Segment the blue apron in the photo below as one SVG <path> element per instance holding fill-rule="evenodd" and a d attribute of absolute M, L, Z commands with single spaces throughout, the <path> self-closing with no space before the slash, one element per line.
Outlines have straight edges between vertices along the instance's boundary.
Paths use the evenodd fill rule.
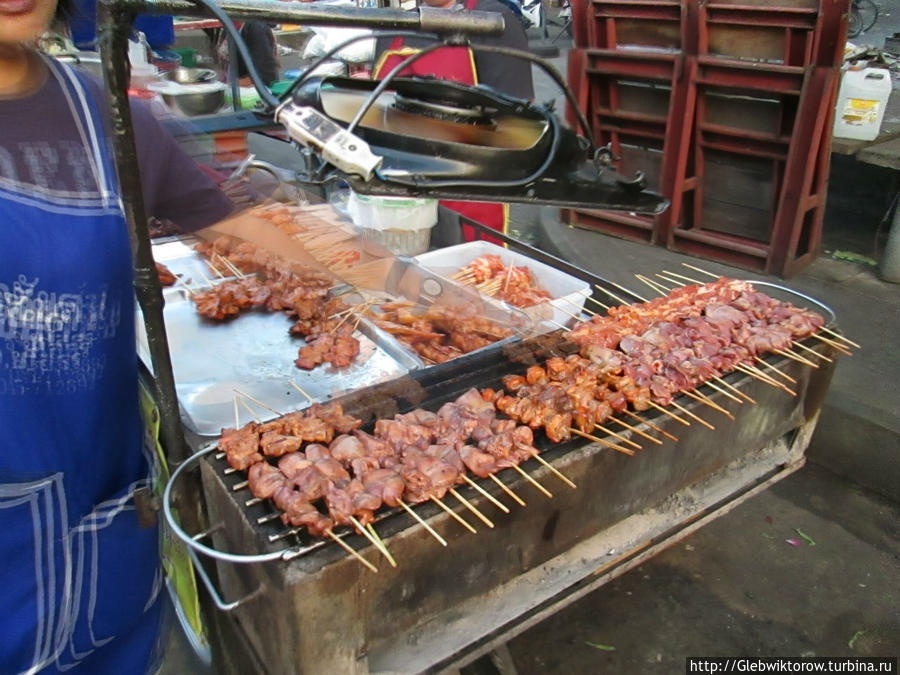
<path fill-rule="evenodd" d="M 51 75 L 59 80 L 89 156 L 96 190 L 81 193 L 42 191 L 5 181 L 0 184 L 0 579 L 4 580 L 0 595 L 0 673 L 53 671 L 132 674 L 145 673 L 158 627 L 160 577 L 157 529 L 138 526 L 133 496 L 135 489 L 148 486 L 149 461 L 143 450 L 138 403 L 131 248 L 97 102 L 72 70 L 48 59 Z"/>

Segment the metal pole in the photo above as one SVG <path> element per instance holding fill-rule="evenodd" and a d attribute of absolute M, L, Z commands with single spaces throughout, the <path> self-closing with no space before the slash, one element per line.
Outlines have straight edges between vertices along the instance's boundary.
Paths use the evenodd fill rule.
<path fill-rule="evenodd" d="M 895 199 L 893 207 L 893 214 L 892 223 L 886 244 L 879 267 L 879 275 L 882 280 L 893 283 L 900 283 L 900 199 Z"/>
<path fill-rule="evenodd" d="M 492 12 L 449 10 L 423 7 L 412 11 L 375 8 L 371 9 L 348 6 L 315 6 L 316 3 L 286 2 L 279 0 L 223 0 L 217 4 L 232 18 L 244 20 L 256 19 L 288 23 L 366 28 L 377 30 L 416 30 L 433 33 L 496 36 L 503 35 L 504 21 L 501 14 Z M 209 12 L 200 5 L 184 0 L 101 0 L 102 4 L 135 13 L 144 13 L 189 16 L 208 16 Z"/>
<path fill-rule="evenodd" d="M 227 41 L 228 55 L 228 71 L 227 76 L 232 93 L 232 106 L 233 110 L 240 110 L 242 107 L 238 62 L 239 56 L 237 47 L 234 38 L 226 32 L 225 36 Z"/>
<path fill-rule="evenodd" d="M 170 462 L 181 463 L 189 454 L 182 429 L 173 373 L 163 316 L 164 301 L 153 258 L 143 197 L 130 107 L 127 92 L 129 80 L 129 63 L 127 53 L 127 44 L 135 13 L 118 7 L 114 3 L 100 2 L 98 8 L 98 31 L 105 83 L 109 95 L 113 128 L 113 144 L 122 202 L 130 233 L 135 267 L 135 291 L 143 314 L 154 377 L 157 383 L 161 438 Z"/>

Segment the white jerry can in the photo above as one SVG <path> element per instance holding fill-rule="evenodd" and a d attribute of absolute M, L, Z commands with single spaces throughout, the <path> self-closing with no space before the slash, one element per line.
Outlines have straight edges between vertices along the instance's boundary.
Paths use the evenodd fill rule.
<path fill-rule="evenodd" d="M 887 69 L 866 67 L 857 69 L 848 69 L 843 74 L 836 105 L 833 133 L 835 137 L 859 140 L 874 140 L 878 135 L 892 89 L 891 75 Z"/>

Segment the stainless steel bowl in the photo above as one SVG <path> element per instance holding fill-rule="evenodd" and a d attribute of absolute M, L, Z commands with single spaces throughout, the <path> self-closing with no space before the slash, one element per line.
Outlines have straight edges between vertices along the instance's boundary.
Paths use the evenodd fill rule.
<path fill-rule="evenodd" d="M 159 92 L 166 104 L 171 108 L 189 116 L 205 115 L 214 113 L 221 109 L 225 102 L 225 86 L 200 92 L 192 91 L 180 92 L 170 89 Z"/>
<path fill-rule="evenodd" d="M 225 102 L 226 85 L 218 81 L 217 73 L 213 70 L 205 68 L 196 68 L 178 67 L 164 75 L 164 84 L 156 89 L 169 107 L 187 116 L 194 116 L 212 114 L 221 109 Z"/>
<path fill-rule="evenodd" d="M 192 68 L 180 66 L 165 74 L 165 78 L 179 84 L 194 84 L 215 82 L 219 76 L 214 70 L 206 68 Z"/>

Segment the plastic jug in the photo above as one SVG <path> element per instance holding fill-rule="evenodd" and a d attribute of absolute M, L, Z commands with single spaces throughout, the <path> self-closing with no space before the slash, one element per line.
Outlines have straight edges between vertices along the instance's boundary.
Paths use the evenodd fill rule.
<path fill-rule="evenodd" d="M 867 141 L 874 140 L 878 135 L 892 88 L 891 75 L 887 69 L 865 67 L 846 70 L 843 75 L 837 100 L 833 132 L 835 137 Z"/>

